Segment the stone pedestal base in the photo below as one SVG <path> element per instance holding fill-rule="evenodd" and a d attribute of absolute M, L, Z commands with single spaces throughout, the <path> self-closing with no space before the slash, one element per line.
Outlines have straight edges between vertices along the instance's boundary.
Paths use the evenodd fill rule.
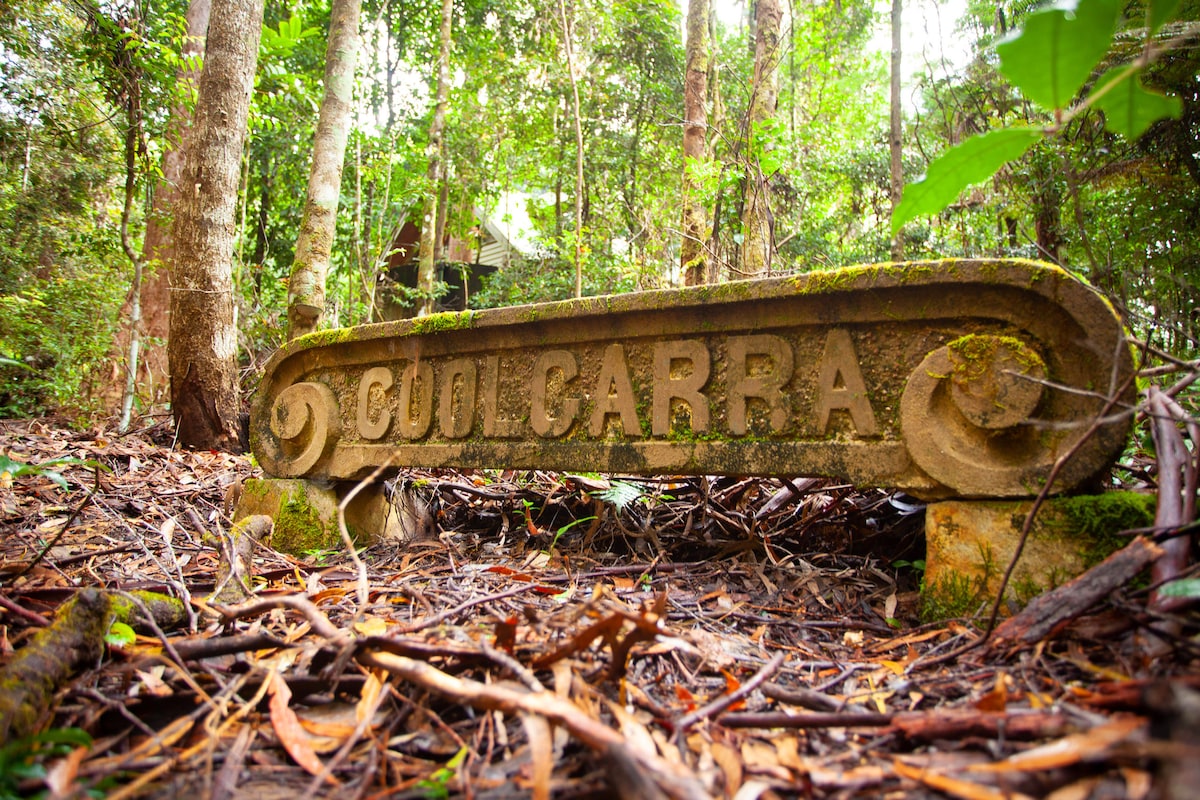
<path fill-rule="evenodd" d="M 257 513 L 272 517 L 275 523 L 269 544 L 277 550 L 295 555 L 302 555 L 316 551 L 344 549 L 336 517 L 339 502 L 355 487 L 353 483 L 320 484 L 306 480 L 252 478 L 245 480 L 234 517 L 235 521 Z M 419 534 L 410 515 L 405 514 L 385 497 L 381 483 L 363 488 L 346 508 L 346 524 L 351 537 L 361 546 L 384 540 L 407 541 Z"/>
<path fill-rule="evenodd" d="M 1033 501 L 974 501 L 941 501 L 928 505 L 926 521 L 927 552 L 922 617 L 928 621 L 971 615 L 994 602 L 1000 582 L 1020 540 L 1021 531 Z M 1050 499 L 1041 506 L 1021 556 L 1004 594 L 1009 613 L 1043 592 L 1077 576 L 1128 542 L 1122 531 L 1153 525 L 1154 496 L 1114 491 L 1103 495 Z"/>

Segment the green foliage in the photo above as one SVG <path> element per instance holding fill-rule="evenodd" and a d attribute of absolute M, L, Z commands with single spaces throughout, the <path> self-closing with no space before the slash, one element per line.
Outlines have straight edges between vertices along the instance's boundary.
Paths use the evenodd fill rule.
<path fill-rule="evenodd" d="M 931 164 L 925 178 L 907 186 L 902 201 L 893 214 L 892 226 L 895 231 L 915 217 L 940 211 L 952 202 L 965 186 L 985 180 L 1006 163 L 1021 156 L 1043 137 L 1041 130 L 1025 128 L 1003 128 L 974 137 L 948 150 L 938 159 Z"/>
<path fill-rule="evenodd" d="M 0 367 L 0 416 L 29 416 L 58 411 L 73 417 L 88 416 L 98 404 L 96 393 L 104 379 L 102 371 L 110 353 L 116 313 L 120 303 L 119 274 L 115 270 L 98 267 L 92 280 L 84 279 L 75 268 L 64 266 L 59 269 L 66 274 L 42 280 L 35 274 L 26 278 L 27 287 L 12 293 L 0 293 L 0 349 L 20 356 L 31 369 Z"/>
<path fill-rule="evenodd" d="M 1040 136 L 1060 133 L 1068 122 L 1095 106 L 1105 111 L 1105 125 L 1109 130 L 1132 138 L 1142 134 L 1156 119 L 1179 116 L 1183 103 L 1146 90 L 1137 79 L 1150 60 L 1145 56 L 1107 71 L 1076 106 L 1070 107 L 1108 53 L 1121 10 L 1118 0 L 1062 0 L 1026 16 L 1023 28 L 996 45 L 1001 73 L 1027 98 L 1055 117 L 1044 129 L 1008 128 L 991 131 L 950 149 L 931 164 L 925 177 L 908 185 L 892 217 L 893 234 L 912 218 L 943 210 L 967 187 L 993 176 L 1004 164 L 1026 153 Z M 1150 9 L 1148 36 L 1168 19 L 1167 11 Z"/>
<path fill-rule="evenodd" d="M 934 623 L 967 616 L 973 614 L 982 604 L 984 597 L 984 585 L 978 580 L 962 574 L 952 572 L 931 584 L 922 586 L 920 617 L 923 623 Z"/>
<path fill-rule="evenodd" d="M 1159 593 L 1164 596 L 1172 597 L 1195 598 L 1200 598 L 1200 579 L 1194 578 L 1188 579 L 1178 579 L 1164 585 L 1160 588 Z"/>
<path fill-rule="evenodd" d="M 591 493 L 593 497 L 610 504 L 620 513 L 628 506 L 641 497 L 643 493 L 641 487 L 635 484 L 624 481 L 613 480 L 607 489 Z"/>
<path fill-rule="evenodd" d="M 1060 0 L 1027 17 L 1021 30 L 996 45 L 1001 73 L 1028 98 L 1048 111 L 1064 109 L 1069 106 L 1110 46 L 1120 10 L 1119 0 Z"/>
<path fill-rule="evenodd" d="M 1182 111 L 1182 101 L 1176 97 L 1169 97 L 1145 90 L 1138 75 L 1130 76 L 1131 66 L 1112 68 L 1098 79 L 1093 94 L 1094 105 L 1104 112 L 1108 129 L 1129 139 L 1135 139 L 1143 134 L 1158 119 L 1179 117 Z"/>
<path fill-rule="evenodd" d="M 92 738 L 79 728 L 62 728 L 48 730 L 35 735 L 3 744 L 0 748 L 0 800 L 17 800 L 21 798 L 40 798 L 49 795 L 45 790 L 30 795 L 22 786 L 28 782 L 44 780 L 47 776 L 46 762 L 58 758 L 64 757 L 77 748 L 91 746 Z M 86 793 L 91 797 L 103 797 L 103 792 L 98 787 Z"/>
<path fill-rule="evenodd" d="M 458 771 L 462 768 L 468 754 L 467 748 L 463 747 L 452 756 L 443 767 L 436 770 L 427 778 L 417 782 L 416 787 L 423 792 L 424 797 L 434 800 L 440 800 L 449 797 L 449 785 L 457 776 Z"/>
<path fill-rule="evenodd" d="M 7 454 L 0 454 L 0 486 L 8 485 L 15 478 L 31 476 L 37 476 L 47 478 L 64 490 L 70 489 L 64 476 L 57 470 L 57 467 L 78 465 L 100 467 L 98 462 L 70 457 L 59 457 L 36 464 L 30 464 L 14 460 Z"/>
<path fill-rule="evenodd" d="M 105 637 L 105 642 L 112 647 L 127 647 L 133 644 L 136 640 L 136 633 L 127 623 L 115 621 L 111 624 L 108 632 Z"/>

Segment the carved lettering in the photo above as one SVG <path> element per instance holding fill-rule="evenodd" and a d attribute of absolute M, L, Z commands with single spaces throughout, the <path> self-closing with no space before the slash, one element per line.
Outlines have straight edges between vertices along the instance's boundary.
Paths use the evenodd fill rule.
<path fill-rule="evenodd" d="M 402 436 L 407 439 L 417 439 L 423 437 L 428 433 L 432 420 L 432 398 L 434 386 L 432 366 L 426 361 L 411 362 L 402 374 L 399 393 L 399 404 L 398 427 Z"/>
<path fill-rule="evenodd" d="M 741 436 L 748 433 L 748 400 L 753 397 L 767 404 L 771 430 L 777 433 L 783 431 L 788 417 L 788 409 L 782 389 L 792 376 L 794 364 L 792 350 L 786 341 L 775 335 L 761 334 L 745 336 L 730 337 L 727 344 L 728 360 L 727 374 L 728 412 L 728 425 L 731 434 Z"/>
<path fill-rule="evenodd" d="M 651 427 L 653 436 L 666 436 L 670 434 L 672 400 L 678 400 L 687 405 L 690 414 L 691 430 L 697 433 L 707 432 L 710 424 L 709 400 L 701 391 L 708 380 L 711 369 L 711 355 L 703 342 L 698 340 L 661 341 L 655 345 L 653 367 L 653 396 L 651 414 Z M 674 369 L 678 362 L 690 364 L 689 371 L 684 371 L 681 365 L 678 374 Z"/>
<path fill-rule="evenodd" d="M 358 481 L 379 467 L 486 467 L 658 474 L 827 475 L 862 485 L 884 485 L 923 497 L 1023 497 L 1039 487 L 1062 493 L 1082 486 L 1122 452 L 1130 421 L 1092 426 L 1104 402 L 1088 390 L 1115 382 L 1132 387 L 1134 367 L 1120 321 L 1104 301 L 1057 269 L 1027 261 L 931 261 L 899 271 L 871 265 L 836 272 L 745 281 L 721 291 L 697 288 L 450 315 L 433 320 L 366 326 L 337 336 L 303 338 L 280 349 L 266 366 L 251 415 L 250 442 L 266 474 L 324 481 Z M 1059 456 L 1070 449 L 1074 458 L 1058 469 Z M 1132 388 L 1119 401 L 1136 403 Z"/>
<path fill-rule="evenodd" d="M 472 430 L 477 386 L 477 369 L 474 361 L 468 357 L 447 362 L 442 369 L 442 376 L 439 400 L 439 413 L 441 432 L 448 438 L 455 439 L 467 437 Z M 456 403 L 456 386 L 460 387 Z M 454 412 L 457 405 L 459 412 L 456 416 Z"/>
<path fill-rule="evenodd" d="M 590 421 L 590 433 L 595 438 L 603 437 L 607 418 L 610 414 L 619 416 L 623 434 L 627 436 L 641 436 L 641 428 L 636 409 L 636 402 L 623 347 L 619 344 L 611 344 L 605 349 L 594 395 L 594 407 Z"/>
<path fill-rule="evenodd" d="M 848 331 L 844 329 L 833 329 L 828 334 L 819 367 L 815 410 L 817 430 L 823 435 L 827 434 L 832 410 L 839 409 L 848 411 L 859 436 L 874 436 L 878 431 L 876 417 L 869 400 L 858 357 Z"/>
<path fill-rule="evenodd" d="M 483 436 L 491 438 L 519 438 L 522 434 L 521 424 L 518 420 L 499 418 L 499 356 L 488 356 L 484 362 L 484 371 L 482 384 Z"/>
<path fill-rule="evenodd" d="M 544 438 L 560 437 L 569 430 L 579 411 L 581 400 L 577 397 L 561 396 L 561 413 L 555 416 L 551 415 L 548 404 L 552 371 L 559 373 L 558 390 L 565 393 L 566 384 L 578 376 L 578 363 L 573 353 L 563 350 L 550 350 L 539 355 L 534 364 L 532 382 L 530 424 L 535 434 Z"/>
<path fill-rule="evenodd" d="M 394 376 L 388 367 L 372 367 L 365 371 L 359 385 L 357 413 L 356 417 L 359 434 L 365 439 L 376 440 L 384 437 L 392 424 L 392 416 L 386 405 L 386 393 L 394 384 Z M 372 421 L 370 417 L 370 403 L 373 387 L 379 387 L 380 392 L 385 396 L 385 400 L 380 406 L 377 419 Z"/>

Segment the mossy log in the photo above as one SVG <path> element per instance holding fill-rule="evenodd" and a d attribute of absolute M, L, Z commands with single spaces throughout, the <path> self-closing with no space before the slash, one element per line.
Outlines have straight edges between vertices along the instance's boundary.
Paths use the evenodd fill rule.
<path fill-rule="evenodd" d="M 103 591 L 88 588 L 81 591 L 60 609 L 53 624 L 39 632 L 0 672 L 0 741 L 10 741 L 35 734 L 47 715 L 56 690 L 80 666 L 96 661 L 102 653 L 111 610 L 110 596 Z"/>
<path fill-rule="evenodd" d="M 145 618 L 145 612 L 132 598 L 136 598 L 150 615 L 154 624 L 159 630 L 168 631 L 178 628 L 188 620 L 187 610 L 182 600 L 162 593 L 140 590 L 127 593 L 110 595 L 111 609 L 114 621 L 127 624 L 137 632 L 146 635 L 152 635 L 155 631 Z"/>

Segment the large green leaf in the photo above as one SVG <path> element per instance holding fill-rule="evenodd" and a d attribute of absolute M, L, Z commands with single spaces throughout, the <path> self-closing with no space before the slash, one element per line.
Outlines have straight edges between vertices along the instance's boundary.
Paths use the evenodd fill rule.
<path fill-rule="evenodd" d="M 1147 12 L 1147 24 L 1150 34 L 1156 33 L 1165 23 L 1173 17 L 1180 3 L 1180 0 L 1151 0 Z"/>
<path fill-rule="evenodd" d="M 1028 16 L 1022 28 L 996 46 L 1002 74 L 1030 100 L 1048 110 L 1066 109 L 1110 46 L 1120 10 L 1119 0 L 1061 0 L 1055 4 Z"/>
<path fill-rule="evenodd" d="M 938 213 L 948 205 L 968 186 L 988 179 L 1005 163 L 1022 155 L 1044 136 L 1040 129 L 1018 127 L 995 130 L 969 139 L 961 144 L 946 151 L 931 163 L 925 176 L 905 187 L 901 202 L 893 212 L 892 223 L 893 234 L 909 220 L 922 215 Z"/>
<path fill-rule="evenodd" d="M 1097 96 L 1094 105 L 1104 111 L 1106 127 L 1111 131 L 1118 133 L 1131 140 L 1136 139 L 1154 122 L 1165 117 L 1178 118 L 1182 111 L 1181 99 L 1148 91 L 1141 84 L 1137 75 L 1127 67 L 1118 67 L 1108 71 L 1098 80 L 1091 95 Z"/>

